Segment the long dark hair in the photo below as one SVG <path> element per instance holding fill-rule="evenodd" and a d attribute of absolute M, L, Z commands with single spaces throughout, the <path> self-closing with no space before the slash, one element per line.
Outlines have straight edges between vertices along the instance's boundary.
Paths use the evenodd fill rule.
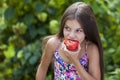
<path fill-rule="evenodd" d="M 103 50 L 102 45 L 99 34 L 98 28 L 94 14 L 92 9 L 88 4 L 81 2 L 75 2 L 75 3 L 68 7 L 64 13 L 62 17 L 60 26 L 60 30 L 57 36 L 58 36 L 59 40 L 60 39 L 64 38 L 63 31 L 63 30 L 66 20 L 74 19 L 78 21 L 82 26 L 86 36 L 86 38 L 85 36 L 86 40 L 90 41 L 97 45 L 99 50 L 99 55 L 100 59 L 99 57 L 100 61 L 99 59 L 100 63 L 101 79 L 102 80 L 104 80 L 104 69 L 103 54 Z"/>

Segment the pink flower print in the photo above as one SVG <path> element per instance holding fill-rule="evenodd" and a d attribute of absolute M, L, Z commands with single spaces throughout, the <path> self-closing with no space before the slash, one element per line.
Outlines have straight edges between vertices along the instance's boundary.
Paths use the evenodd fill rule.
<path fill-rule="evenodd" d="M 74 72 L 70 72 L 70 76 L 74 76 L 75 75 Z"/>
<path fill-rule="evenodd" d="M 77 80 L 81 80 L 78 76 L 76 79 Z"/>
<path fill-rule="evenodd" d="M 86 63 L 84 60 L 82 63 L 83 66 L 87 64 Z"/>

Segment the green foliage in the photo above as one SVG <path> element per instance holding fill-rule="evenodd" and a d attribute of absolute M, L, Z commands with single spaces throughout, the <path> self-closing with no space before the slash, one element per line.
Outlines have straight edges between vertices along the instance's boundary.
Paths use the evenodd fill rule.
<path fill-rule="evenodd" d="M 5 58 L 13 58 L 15 56 L 15 52 L 14 47 L 11 43 L 8 47 L 8 50 L 5 50 L 4 53 Z"/>
<path fill-rule="evenodd" d="M 77 0 L 0 0 L 0 71 L 1 71 L 0 75 L 0 79 L 5 80 L 34 80 L 37 68 L 42 54 L 41 47 L 42 38 L 47 35 L 54 34 L 58 32 L 61 17 L 64 11 L 68 6 L 74 2 L 79 1 Z M 120 20 L 120 7 L 119 5 L 120 1 L 118 0 L 80 0 L 89 4 L 93 9 L 96 17 L 100 32 L 100 36 L 103 44 L 104 50 L 105 71 L 106 72 L 105 76 L 105 80 L 114 80 L 112 79 L 119 80 L 120 78 L 120 74 L 119 70 L 120 64 L 119 66 L 120 60 L 120 53 L 119 55 L 120 49 L 120 37 L 119 39 L 120 33 L 120 24 L 119 26 Z M 48 77 L 46 77 L 46 80 L 52 80 L 52 75 L 51 77 L 52 72 L 48 71 Z"/>
<path fill-rule="evenodd" d="M 14 24 L 12 28 L 14 33 L 18 35 L 21 35 L 26 33 L 27 27 L 24 23 L 17 23 L 15 26 Z"/>
<path fill-rule="evenodd" d="M 58 29 L 59 24 L 58 26 L 58 21 L 56 20 L 51 20 L 49 24 L 49 29 L 52 34 L 53 34 L 57 33 L 59 28 Z"/>
<path fill-rule="evenodd" d="M 110 72 L 109 71 L 105 78 L 105 80 L 120 80 L 120 68 L 116 68 L 114 71 Z"/>

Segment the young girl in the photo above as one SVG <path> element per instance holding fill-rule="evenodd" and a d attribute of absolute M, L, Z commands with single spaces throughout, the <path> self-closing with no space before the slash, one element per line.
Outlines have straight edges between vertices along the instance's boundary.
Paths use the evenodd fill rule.
<path fill-rule="evenodd" d="M 100 39 L 98 30 L 95 18 L 93 11 L 90 6 L 82 2 L 76 2 L 67 8 L 62 17 L 59 33 L 55 35 L 50 37 L 46 43 L 41 60 L 41 62 L 38 68 L 36 75 L 36 80 L 44 80 L 48 69 L 48 67 L 53 58 L 54 60 L 54 80 L 103 80 L 104 76 L 103 61 L 103 52 L 102 45 Z M 68 49 L 64 43 L 64 39 L 65 40 L 68 39 L 75 41 L 79 41 L 79 45 L 77 50 L 76 51 L 72 51 Z"/>

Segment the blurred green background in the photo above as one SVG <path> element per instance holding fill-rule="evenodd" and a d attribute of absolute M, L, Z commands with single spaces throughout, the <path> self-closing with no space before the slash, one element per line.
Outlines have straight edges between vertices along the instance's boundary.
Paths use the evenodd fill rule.
<path fill-rule="evenodd" d="M 0 0 L 0 80 L 35 80 L 35 76 L 38 65 L 42 54 L 41 47 L 41 42 L 44 36 L 54 34 L 58 32 L 61 17 L 64 11 L 68 6 L 74 2 L 78 1 L 82 1 L 87 3 L 88 4 L 93 8 L 97 21 L 99 27 L 100 35 L 104 49 L 104 54 L 105 74 L 105 80 L 120 80 L 120 0 Z M 50 67 L 47 75 L 46 80 L 52 80 L 52 74 L 51 67 Z"/>

